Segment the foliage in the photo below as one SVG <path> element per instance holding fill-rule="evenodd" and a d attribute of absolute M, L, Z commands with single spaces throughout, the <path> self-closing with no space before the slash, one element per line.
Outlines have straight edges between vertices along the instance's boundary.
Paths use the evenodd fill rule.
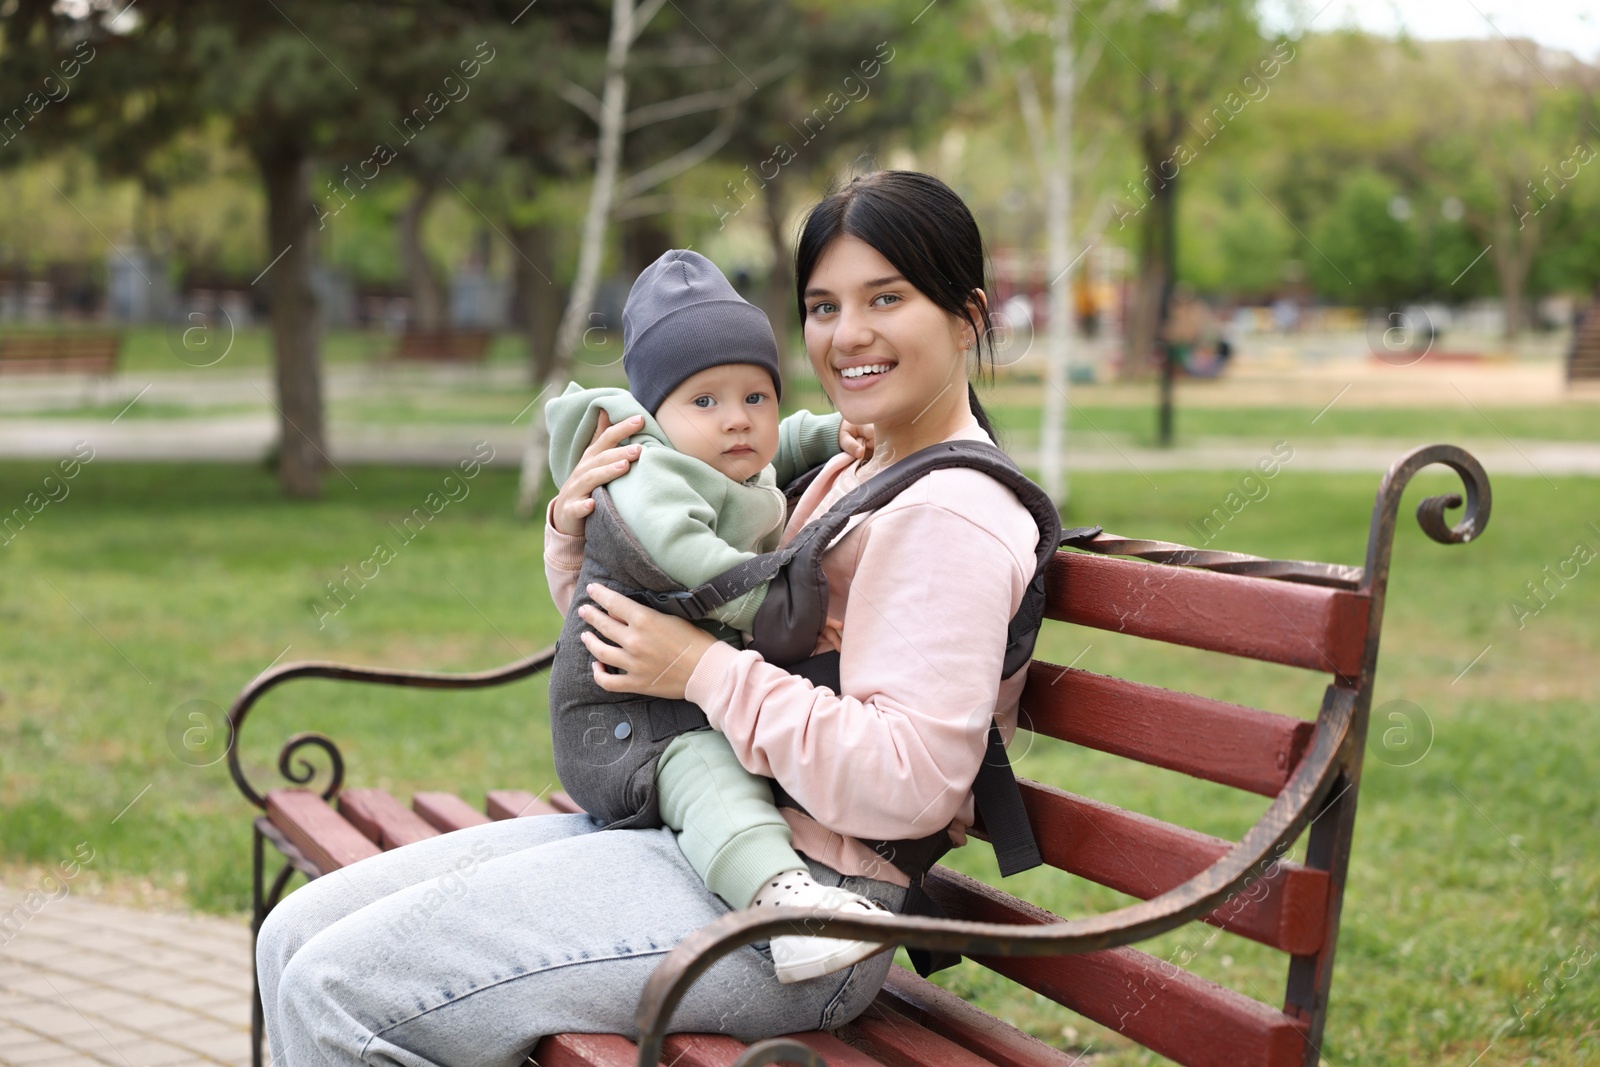
<path fill-rule="evenodd" d="M 1316 254 L 1308 259 L 1310 277 L 1320 290 L 1339 293 L 1346 302 L 1375 308 L 1418 296 L 1421 260 L 1417 233 L 1411 223 L 1411 207 L 1395 183 L 1371 171 L 1356 174 L 1346 180 L 1337 200 L 1321 218 L 1310 242 Z"/>

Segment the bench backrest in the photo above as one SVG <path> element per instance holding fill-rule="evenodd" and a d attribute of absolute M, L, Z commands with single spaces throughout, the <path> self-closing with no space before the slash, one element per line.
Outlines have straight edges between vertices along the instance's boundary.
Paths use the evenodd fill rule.
<path fill-rule="evenodd" d="M 1102 535 L 1078 550 L 1059 552 L 1048 573 L 1048 619 L 1327 674 L 1323 707 L 1348 706 L 1352 717 L 1339 778 L 1311 825 L 1305 862 L 1277 861 L 1203 921 L 1288 954 L 1288 975 L 1281 1008 L 1197 976 L 1184 966 L 1194 954 L 1185 947 L 1163 958 L 1127 947 L 1080 955 L 977 957 L 978 963 L 1187 1066 L 1300 1065 L 1318 1062 L 1351 841 L 1393 530 L 1400 492 L 1415 470 L 1429 462 L 1446 462 L 1461 473 L 1469 493 L 1468 515 L 1455 530 L 1444 526 L 1441 512 L 1461 499 L 1430 498 L 1418 510 L 1424 527 L 1436 540 L 1466 541 L 1482 529 L 1489 503 L 1487 482 L 1475 460 L 1458 450 L 1436 445 L 1400 460 L 1385 479 L 1375 507 L 1366 569 L 1276 561 Z M 1262 796 L 1278 797 L 1313 741 L 1315 722 L 1035 659 L 1020 704 L 1018 728 Z M 1022 778 L 1024 803 L 1047 865 L 1146 901 L 1202 873 L 1236 843 Z M 986 922 L 1053 923 L 1060 919 L 1033 904 L 940 867 L 930 878 L 929 892 L 952 918 Z"/>
<path fill-rule="evenodd" d="M 402 334 L 395 354 L 398 359 L 407 360 L 449 362 L 480 362 L 485 359 L 493 334 L 486 330 L 423 330 L 411 329 Z"/>
<path fill-rule="evenodd" d="M 117 334 L 94 334 L 62 333 L 58 334 L 14 334 L 0 337 L 0 369 L 24 371 L 41 371 L 76 370 L 104 373 L 114 370 L 121 344 L 121 336 Z"/>

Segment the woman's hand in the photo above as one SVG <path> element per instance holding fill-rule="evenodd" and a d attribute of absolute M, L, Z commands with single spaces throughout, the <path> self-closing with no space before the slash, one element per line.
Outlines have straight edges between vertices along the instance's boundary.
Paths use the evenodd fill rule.
<path fill-rule="evenodd" d="M 863 462 L 871 458 L 875 444 L 875 431 L 873 425 L 858 426 L 846 420 L 841 420 L 839 435 L 839 445 L 841 450 Z"/>
<path fill-rule="evenodd" d="M 584 631 L 581 639 L 597 661 L 592 667 L 596 683 L 604 690 L 683 700 L 688 680 L 704 654 L 717 640 L 688 621 L 647 608 L 600 584 L 590 584 L 586 591 L 594 603 L 581 606 L 579 616 L 599 633 Z M 618 667 L 624 674 L 608 673 L 604 666 Z"/>
<path fill-rule="evenodd" d="M 633 416 L 613 426 L 605 412 L 601 410 L 595 435 L 554 499 L 551 511 L 552 522 L 556 530 L 568 536 L 582 537 L 586 520 L 594 507 L 593 490 L 624 474 L 640 453 L 640 445 L 621 446 L 620 442 L 643 429 L 643 416 Z"/>

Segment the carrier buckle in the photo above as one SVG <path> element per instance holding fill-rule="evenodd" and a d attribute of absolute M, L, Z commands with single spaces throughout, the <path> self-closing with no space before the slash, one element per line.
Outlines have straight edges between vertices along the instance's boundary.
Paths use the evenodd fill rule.
<path fill-rule="evenodd" d="M 634 595 L 632 599 L 654 609 L 677 617 L 696 622 L 703 619 L 714 605 L 709 605 L 693 590 L 684 590 L 668 592 L 660 592 L 645 590 Z"/>

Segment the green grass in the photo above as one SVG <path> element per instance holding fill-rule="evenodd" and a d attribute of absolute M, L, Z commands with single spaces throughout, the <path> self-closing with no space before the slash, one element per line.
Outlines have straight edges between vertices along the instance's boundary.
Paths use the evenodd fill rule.
<path fill-rule="evenodd" d="M 1464 400 L 1457 406 L 1403 407 L 1361 407 L 1347 401 L 1328 408 L 1247 406 L 1207 407 L 1186 405 L 1180 394 L 1173 422 L 1178 447 L 1207 438 L 1248 438 L 1263 441 L 1321 441 L 1349 438 L 1431 441 L 1499 439 L 1502 434 L 1515 439 L 1586 442 L 1600 441 L 1600 404 L 1575 401 L 1556 406 L 1472 409 Z M 1093 387 L 1081 387 L 1074 392 L 1068 414 L 1069 440 L 1103 448 L 1102 434 L 1123 442 L 1154 446 L 1156 426 L 1155 386 L 1136 404 L 1104 402 Z M 1036 444 L 1042 415 L 1039 385 L 1009 381 L 979 392 L 988 413 L 1010 444 L 1020 447 Z M 826 400 L 813 382 L 804 382 L 786 392 L 785 402 L 829 411 Z"/>
<path fill-rule="evenodd" d="M 1265 441 L 1288 440 L 1292 442 L 1349 438 L 1408 440 L 1499 440 L 1501 433 L 1510 438 L 1564 441 L 1600 441 L 1600 406 L 1573 406 L 1536 408 L 1493 408 L 1481 413 L 1470 408 L 1333 408 L 1320 416 L 1317 408 L 1178 408 L 1174 419 L 1175 439 L 1180 446 L 1206 438 L 1257 438 Z M 1099 435 L 1124 436 L 1146 445 L 1154 445 L 1156 416 L 1153 404 L 1143 407 L 1081 405 L 1069 412 L 1069 434 L 1091 446 L 1101 443 Z M 991 418 L 1017 441 L 1036 441 L 1042 412 L 1036 405 L 997 405 L 990 410 Z"/>
<path fill-rule="evenodd" d="M 560 627 L 543 585 L 539 532 L 509 518 L 515 472 L 485 470 L 408 544 L 391 527 L 442 485 L 445 471 L 349 468 L 358 489 L 333 476 L 323 503 L 285 504 L 268 474 L 247 466 L 91 464 L 0 550 L 0 857 L 8 864 L 54 864 L 88 841 L 97 877 L 153 881 L 208 911 L 237 912 L 248 904 L 249 811 L 220 763 L 198 767 L 179 759 L 195 700 L 223 709 L 242 685 L 278 657 L 456 669 L 496 665 L 549 643 Z M 1487 537 L 1469 546 L 1436 546 L 1405 520 L 1395 552 L 1373 736 L 1383 736 L 1385 702 L 1406 699 L 1423 709 L 1433 742 L 1422 760 L 1404 768 L 1379 747 L 1370 748 L 1325 1051 L 1330 1063 L 1470 1062 L 1519 1012 L 1537 1009 L 1522 1029 L 1504 1033 L 1478 1065 L 1595 1063 L 1600 963 L 1585 965 L 1546 1004 L 1529 989 L 1600 946 L 1600 806 L 1593 785 L 1600 744 L 1594 725 L 1600 562 L 1587 566 L 1519 631 L 1508 602 L 1583 541 L 1600 550 L 1600 497 L 1593 480 L 1500 478 Z M 241 748 L 256 783 L 276 783 L 276 749 L 293 731 L 320 730 L 340 742 L 351 784 L 457 790 L 477 802 L 488 785 L 540 790 L 552 784 L 544 691 L 535 681 L 487 693 L 453 695 L 303 682 L 270 697 L 249 719 Z M 1083 667 L 1310 717 L 1320 680 L 1299 672 L 1051 625 L 1039 654 Z M 1288 470 L 1228 525 L 1219 545 L 1269 555 L 1359 563 L 1376 479 Z M 1266 801 L 1040 740 L 1016 754 L 1021 774 L 1217 834 L 1238 834 Z M 1186 522 L 1216 506 L 1237 476 L 1221 472 L 1162 478 L 1159 492 L 1121 474 L 1078 473 L 1068 520 L 1182 541 Z M 1102 1064 L 1157 1063 L 1110 1033 L 966 964 L 940 980 L 1057 1045 L 1115 1051 Z M 1252 943 L 1193 927 L 1158 940 L 1150 949 L 1163 957 L 1188 944 L 1196 971 L 1272 1002 L 1282 994 L 1283 959 Z M 1121 903 L 1115 893 L 1035 870 L 1006 885 L 1064 915 L 1081 915 Z M 328 583 L 367 559 L 383 540 L 397 555 L 320 630 Z M 8 510 L 40 487 L 48 463 L 0 463 L 0 503 Z M 995 875 L 981 845 L 953 854 L 950 863 L 987 879 Z M 1440 477 L 1413 489 L 1413 502 L 1450 484 Z"/>

